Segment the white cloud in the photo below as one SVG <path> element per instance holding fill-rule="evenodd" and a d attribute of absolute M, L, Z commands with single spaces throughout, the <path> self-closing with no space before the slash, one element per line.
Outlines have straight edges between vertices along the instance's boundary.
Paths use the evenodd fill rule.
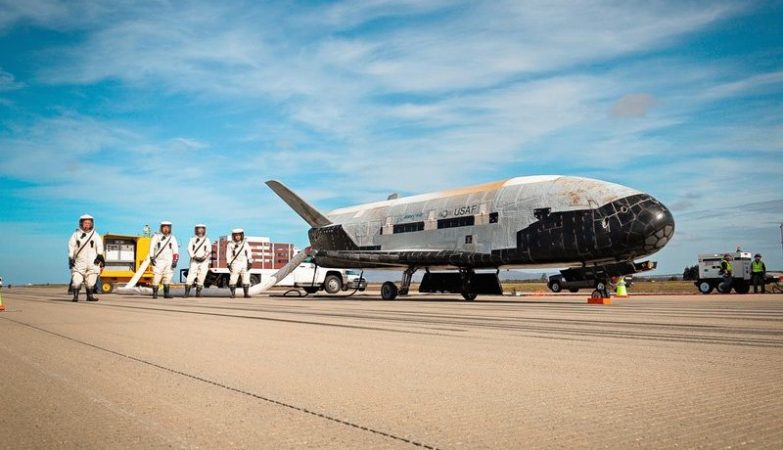
<path fill-rule="evenodd" d="M 223 220 L 256 220 L 302 231 L 301 222 L 260 184 L 273 176 L 289 182 L 323 209 L 386 197 L 389 192 L 415 193 L 497 178 L 509 168 L 533 175 L 542 166 L 606 178 L 649 191 L 688 212 L 700 204 L 686 192 L 707 199 L 720 189 L 720 179 L 738 173 L 753 180 L 740 191 L 749 202 L 766 200 L 759 180 L 780 168 L 751 157 L 737 165 L 737 151 L 779 153 L 783 140 L 781 120 L 743 117 L 710 125 L 698 120 L 705 107 L 738 95 L 779 90 L 781 72 L 745 73 L 731 63 L 645 56 L 741 12 L 736 3 L 640 2 L 432 2 L 352 1 L 300 7 L 158 2 L 36 2 L 0 3 L 0 32 L 16 23 L 30 23 L 58 30 L 80 30 L 80 39 L 42 53 L 47 62 L 35 81 L 57 86 L 92 85 L 107 81 L 131 92 L 151 93 L 164 102 L 186 98 L 196 111 L 235 112 L 229 120 L 235 135 L 221 142 L 162 127 L 154 129 L 67 113 L 25 127 L 12 120 L 0 146 L 19 155 L 4 162 L 0 172 L 43 183 L 26 194 L 74 201 L 79 198 L 78 178 L 101 173 L 93 188 L 153 216 L 167 212 L 178 220 L 190 220 L 193 211 Z M 762 105 L 757 114 L 780 117 Z M 607 112 L 636 119 L 615 121 Z M 0 91 L 10 80 L 0 72 Z M 258 201 L 264 213 L 247 208 Z M 675 129 L 685 137 L 664 134 Z M 242 150 L 229 151 L 237 142 Z"/>
<path fill-rule="evenodd" d="M 15 90 L 24 87 L 24 83 L 19 82 L 15 79 L 14 75 L 0 68 L 0 92 L 7 91 Z"/>
<path fill-rule="evenodd" d="M 704 98 L 711 100 L 715 100 L 735 96 L 749 92 L 756 92 L 772 86 L 783 84 L 783 71 L 778 71 L 756 74 L 747 77 L 742 79 L 731 81 L 713 86 L 704 93 Z"/>

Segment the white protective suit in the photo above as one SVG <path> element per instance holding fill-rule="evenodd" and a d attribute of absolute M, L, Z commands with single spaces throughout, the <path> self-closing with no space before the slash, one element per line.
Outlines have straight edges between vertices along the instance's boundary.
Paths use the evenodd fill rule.
<path fill-rule="evenodd" d="M 100 265 L 95 262 L 99 255 L 103 258 L 104 254 L 104 248 L 102 238 L 94 228 L 89 231 L 84 231 L 79 228 L 71 236 L 68 243 L 68 258 L 74 260 L 74 266 L 71 270 L 72 278 L 71 283 L 73 289 L 79 289 L 84 282 L 88 290 L 93 288 L 101 271 Z"/>
<path fill-rule="evenodd" d="M 151 264 L 154 259 L 153 276 L 153 286 L 158 286 L 161 282 L 165 285 L 170 285 L 173 274 L 173 269 L 172 265 L 174 261 L 179 255 L 179 250 L 177 241 L 173 234 L 165 235 L 162 233 L 156 233 L 151 240 L 150 245 L 150 252 Z"/>
<path fill-rule="evenodd" d="M 187 247 L 190 258 L 190 264 L 186 282 L 188 286 L 195 284 L 200 287 L 203 287 L 206 275 L 209 268 L 212 246 L 210 239 L 206 236 L 201 237 L 197 236 L 193 236 L 190 240 Z"/>
<path fill-rule="evenodd" d="M 235 286 L 241 274 L 242 286 L 250 284 L 250 275 L 248 269 L 248 265 L 252 263 L 252 252 L 249 244 L 245 239 L 237 243 L 232 240 L 227 245 L 226 251 L 227 263 L 229 264 L 230 275 L 229 286 Z"/>

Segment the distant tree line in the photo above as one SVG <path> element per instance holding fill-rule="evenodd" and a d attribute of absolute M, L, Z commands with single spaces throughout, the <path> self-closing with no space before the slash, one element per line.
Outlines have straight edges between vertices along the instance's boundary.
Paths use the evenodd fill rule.
<path fill-rule="evenodd" d="M 683 272 L 683 280 L 697 280 L 699 271 L 698 269 L 698 265 L 692 265 L 694 266 L 685 267 L 684 271 Z"/>

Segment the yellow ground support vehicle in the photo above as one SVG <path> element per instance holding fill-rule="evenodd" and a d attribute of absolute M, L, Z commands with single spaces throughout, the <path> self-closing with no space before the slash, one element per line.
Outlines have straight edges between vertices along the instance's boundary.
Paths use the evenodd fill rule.
<path fill-rule="evenodd" d="M 103 238 L 105 251 L 105 266 L 100 276 L 100 287 L 102 293 L 111 293 L 117 283 L 127 283 L 134 275 L 136 270 L 148 255 L 151 237 L 113 234 L 105 234 Z M 140 279 L 137 285 L 149 285 L 153 276 L 151 265 L 146 270 Z"/>

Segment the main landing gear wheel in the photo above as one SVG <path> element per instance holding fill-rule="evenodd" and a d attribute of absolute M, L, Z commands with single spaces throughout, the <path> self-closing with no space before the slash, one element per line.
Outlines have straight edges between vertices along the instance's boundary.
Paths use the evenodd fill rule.
<path fill-rule="evenodd" d="M 462 295 L 464 299 L 468 301 L 472 301 L 476 299 L 477 297 L 477 293 L 473 292 L 462 292 Z"/>
<path fill-rule="evenodd" d="M 324 289 L 327 293 L 331 294 L 335 294 L 339 292 L 342 288 L 342 282 L 340 278 L 334 275 L 328 275 L 324 281 Z"/>
<path fill-rule="evenodd" d="M 714 289 L 713 285 L 706 281 L 703 281 L 699 283 L 698 288 L 701 293 L 707 295 L 705 294 L 710 294 L 713 290 Z"/>
<path fill-rule="evenodd" d="M 398 291 L 397 287 L 392 281 L 388 281 L 383 283 L 381 287 L 381 295 L 384 300 L 393 300 L 397 297 Z"/>

